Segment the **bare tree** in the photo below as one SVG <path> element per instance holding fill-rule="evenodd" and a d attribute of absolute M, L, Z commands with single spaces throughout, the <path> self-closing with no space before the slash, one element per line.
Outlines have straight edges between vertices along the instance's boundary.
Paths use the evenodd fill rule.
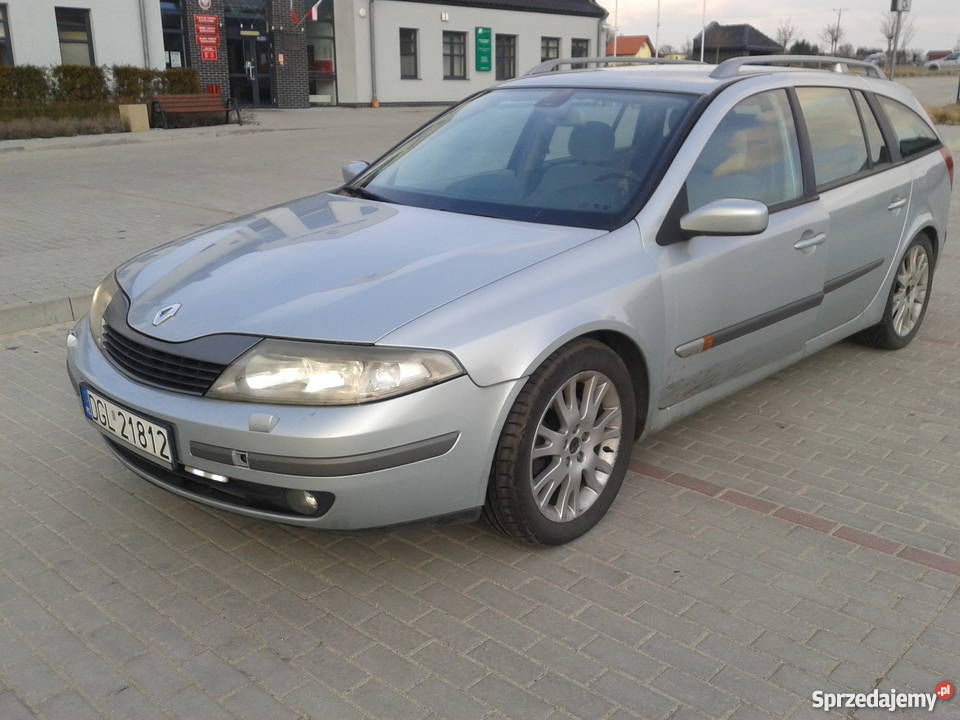
<path fill-rule="evenodd" d="M 832 54 L 835 54 L 838 45 L 846 37 L 846 31 L 838 24 L 830 23 L 823 28 L 820 34 L 820 38 L 826 43 L 830 44 Z"/>
<path fill-rule="evenodd" d="M 779 23 L 775 36 L 776 42 L 786 51 L 797 34 L 797 28 L 792 22 L 789 17 Z"/>
<path fill-rule="evenodd" d="M 888 71 L 892 60 L 893 52 L 893 46 L 896 39 L 897 13 L 883 13 L 881 21 L 880 30 L 882 35 L 886 41 L 886 49 L 885 53 L 887 60 Z M 901 23 L 898 45 L 901 50 L 909 45 L 912 41 L 916 33 L 916 29 L 912 18 L 908 16 Z"/>

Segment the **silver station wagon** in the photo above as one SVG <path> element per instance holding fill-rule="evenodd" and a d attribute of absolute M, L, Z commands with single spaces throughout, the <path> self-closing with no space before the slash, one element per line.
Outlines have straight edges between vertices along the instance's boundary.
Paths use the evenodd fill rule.
<path fill-rule="evenodd" d="M 343 187 L 252 214 L 147 252 L 110 273 L 96 292 L 89 315 L 69 335 L 68 369 L 84 410 L 118 459 L 141 477 L 184 498 L 253 517 L 323 529 L 348 531 L 417 522 L 486 519 L 511 537 L 547 545 L 571 541 L 598 523 L 618 493 L 636 440 L 845 337 L 882 349 L 902 349 L 918 334 L 929 301 L 936 262 L 945 241 L 954 162 L 917 100 L 870 64 L 816 57 L 827 69 L 794 67 L 812 58 L 733 59 L 716 66 L 646 62 L 612 68 L 610 59 L 557 60 L 466 100 L 419 130 L 371 165 L 348 163 Z"/>

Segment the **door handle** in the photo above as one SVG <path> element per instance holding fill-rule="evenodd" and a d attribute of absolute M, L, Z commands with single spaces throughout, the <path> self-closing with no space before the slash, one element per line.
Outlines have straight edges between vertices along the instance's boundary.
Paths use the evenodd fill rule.
<path fill-rule="evenodd" d="M 907 202 L 908 202 L 907 198 L 902 198 L 892 201 L 888 206 L 888 210 L 892 212 L 906 206 Z"/>
<path fill-rule="evenodd" d="M 794 248 L 800 251 L 814 248 L 825 243 L 827 239 L 827 235 L 824 233 L 820 233 L 802 239 L 794 244 Z"/>

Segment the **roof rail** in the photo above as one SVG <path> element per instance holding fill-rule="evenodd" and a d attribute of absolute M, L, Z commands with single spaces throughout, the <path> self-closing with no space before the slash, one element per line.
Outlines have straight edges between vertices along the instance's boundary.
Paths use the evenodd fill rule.
<path fill-rule="evenodd" d="M 849 72 L 849 66 L 863 67 L 868 70 L 866 74 L 881 79 L 886 79 L 885 73 L 874 64 L 863 60 L 826 56 L 796 55 L 763 55 L 759 56 L 747 56 L 732 58 L 721 63 L 711 72 L 710 77 L 716 79 L 723 79 L 736 77 L 743 66 L 748 65 L 788 65 L 792 64 L 805 65 L 813 64 L 818 65 L 832 64 L 832 72 Z"/>
<path fill-rule="evenodd" d="M 554 71 L 565 65 L 599 66 L 618 65 L 654 65 L 677 64 L 701 64 L 696 61 L 658 58 L 614 57 L 584 57 L 551 59 L 540 64 L 527 71 L 523 76 L 531 76 L 543 74 Z"/>

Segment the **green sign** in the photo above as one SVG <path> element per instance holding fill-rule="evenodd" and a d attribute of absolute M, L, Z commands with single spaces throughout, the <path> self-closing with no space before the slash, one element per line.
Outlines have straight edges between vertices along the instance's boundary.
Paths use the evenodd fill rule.
<path fill-rule="evenodd" d="M 476 71 L 486 72 L 492 70 L 492 59 L 493 53 L 492 32 L 490 27 L 476 27 L 475 32 L 476 66 Z"/>

